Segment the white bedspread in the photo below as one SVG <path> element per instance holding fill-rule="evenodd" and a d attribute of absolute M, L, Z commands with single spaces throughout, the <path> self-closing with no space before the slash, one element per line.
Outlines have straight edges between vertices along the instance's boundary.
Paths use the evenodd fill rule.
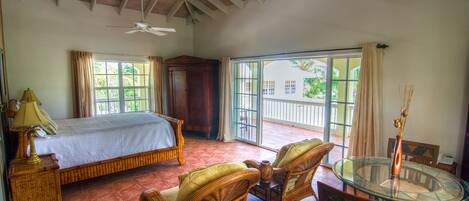
<path fill-rule="evenodd" d="M 169 123 L 165 119 L 158 117 L 151 113 L 125 113 L 89 118 L 73 119 L 57 120 L 58 128 L 57 135 L 53 135 L 43 138 L 39 137 L 35 139 L 37 152 L 39 154 L 55 153 L 61 169 L 66 168 L 128 155 L 138 153 L 175 146 L 176 142 L 174 132 Z"/>

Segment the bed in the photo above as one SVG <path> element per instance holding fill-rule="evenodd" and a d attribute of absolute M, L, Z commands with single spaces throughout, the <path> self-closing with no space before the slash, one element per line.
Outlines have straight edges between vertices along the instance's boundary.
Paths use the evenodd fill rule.
<path fill-rule="evenodd" d="M 35 140 L 37 151 L 39 155 L 54 153 L 58 160 L 60 167 L 60 179 L 62 185 L 131 169 L 160 162 L 166 160 L 177 159 L 181 166 L 185 163 L 182 152 L 184 141 L 182 134 L 182 121 L 159 114 L 151 113 L 125 113 L 99 117 L 57 120 L 58 127 L 57 134 L 44 137 L 37 137 Z M 20 133 L 18 141 L 19 145 L 16 158 L 27 158 L 28 145 L 24 136 Z"/>

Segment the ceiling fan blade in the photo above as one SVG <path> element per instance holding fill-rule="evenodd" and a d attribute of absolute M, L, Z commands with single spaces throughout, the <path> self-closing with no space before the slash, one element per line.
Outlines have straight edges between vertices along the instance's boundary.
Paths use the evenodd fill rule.
<path fill-rule="evenodd" d="M 151 30 L 147 30 L 146 32 L 159 36 L 164 36 L 168 34 L 159 31 Z"/>
<path fill-rule="evenodd" d="M 124 33 L 127 34 L 131 34 L 136 33 L 141 31 L 139 30 L 131 30 Z"/>
<path fill-rule="evenodd" d="M 108 25 L 105 27 L 114 28 L 134 28 L 134 26 L 118 26 L 112 25 Z"/>
<path fill-rule="evenodd" d="M 177 31 L 173 28 L 167 28 L 155 27 L 151 27 L 152 30 L 156 31 L 171 32 L 175 32 Z"/>

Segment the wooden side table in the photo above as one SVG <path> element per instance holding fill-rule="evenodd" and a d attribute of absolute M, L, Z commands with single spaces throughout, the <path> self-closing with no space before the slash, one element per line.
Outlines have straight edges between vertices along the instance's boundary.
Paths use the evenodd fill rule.
<path fill-rule="evenodd" d="M 58 162 L 54 154 L 40 156 L 41 162 L 37 164 L 28 164 L 25 159 L 16 159 L 10 162 L 9 172 L 9 176 L 13 201 L 30 201 L 34 200 L 49 201 L 62 201 L 61 195 L 60 182 L 58 170 L 59 168 Z"/>
<path fill-rule="evenodd" d="M 272 180 L 270 183 L 266 183 L 258 182 L 255 187 L 253 187 L 250 191 L 251 194 L 256 196 L 265 201 L 270 201 L 277 197 L 277 198 L 280 197 L 280 185 L 276 182 Z"/>
<path fill-rule="evenodd" d="M 447 171 L 455 175 L 456 175 L 457 167 L 457 163 L 455 162 L 454 161 L 452 165 L 451 165 L 440 163 L 437 164 L 437 168 Z"/>

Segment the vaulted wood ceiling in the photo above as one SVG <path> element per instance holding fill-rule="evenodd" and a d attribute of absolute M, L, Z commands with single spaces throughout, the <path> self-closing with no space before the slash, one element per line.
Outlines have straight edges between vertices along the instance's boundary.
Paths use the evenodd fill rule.
<path fill-rule="evenodd" d="M 173 17 L 191 18 L 193 22 L 200 21 L 200 15 L 207 15 L 212 18 L 215 18 L 215 13 L 218 9 L 223 13 L 227 14 L 229 11 L 228 7 L 233 5 L 239 8 L 243 8 L 245 3 L 248 0 L 143 0 L 143 5 L 146 17 L 147 16 L 152 13 L 162 14 L 167 16 L 169 21 Z M 119 13 L 125 12 L 125 9 L 141 10 L 141 0 L 81 0 L 90 4 L 90 8 L 92 11 L 96 4 L 106 5 L 116 7 Z M 260 3 L 262 3 L 266 0 L 256 0 Z M 60 4 L 60 0 L 56 0 L 58 5 Z"/>

